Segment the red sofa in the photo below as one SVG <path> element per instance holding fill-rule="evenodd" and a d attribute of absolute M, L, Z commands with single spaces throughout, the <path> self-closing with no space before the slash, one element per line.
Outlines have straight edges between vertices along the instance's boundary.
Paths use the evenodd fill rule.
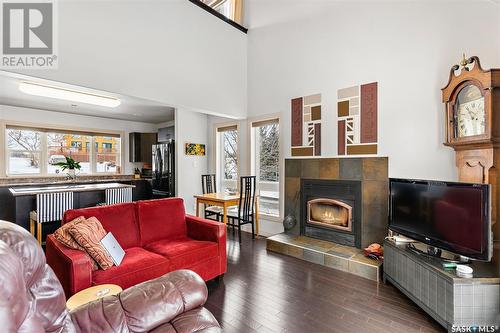
<path fill-rule="evenodd" d="M 126 253 L 120 266 L 114 266 L 106 270 L 92 271 L 90 258 L 81 251 L 71 249 L 60 243 L 51 235 L 47 236 L 46 247 L 47 262 L 57 275 L 68 297 L 83 289 L 96 285 L 109 283 L 119 285 L 124 289 L 144 281 L 159 277 L 171 271 L 182 269 L 189 269 L 197 273 L 206 281 L 222 275 L 226 272 L 226 230 L 223 224 L 185 214 L 183 199 L 178 198 L 152 200 L 106 206 L 69 210 L 65 212 L 62 223 L 63 224 L 79 216 L 89 217 L 94 216 L 98 218 L 106 231 L 111 231 Z"/>

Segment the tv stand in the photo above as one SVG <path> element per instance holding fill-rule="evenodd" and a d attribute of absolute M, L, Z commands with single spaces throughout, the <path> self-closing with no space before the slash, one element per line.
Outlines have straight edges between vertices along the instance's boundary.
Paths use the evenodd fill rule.
<path fill-rule="evenodd" d="M 407 243 L 407 249 L 419 255 L 425 256 L 438 259 L 442 261 L 450 262 L 460 264 L 466 264 L 470 263 L 470 259 L 466 257 L 455 255 L 445 251 L 444 253 L 441 249 L 417 242 L 417 243 Z"/>
<path fill-rule="evenodd" d="M 469 265 L 474 269 L 473 278 L 462 278 L 457 276 L 454 269 L 450 270 L 443 268 L 441 259 L 419 254 L 407 248 L 406 244 L 397 244 L 387 239 L 384 243 L 384 253 L 383 276 L 384 283 L 389 282 L 401 291 L 450 332 L 453 325 L 467 326 L 478 325 L 500 325 L 500 248 L 494 251 L 493 261 L 488 263 L 474 261 Z"/>

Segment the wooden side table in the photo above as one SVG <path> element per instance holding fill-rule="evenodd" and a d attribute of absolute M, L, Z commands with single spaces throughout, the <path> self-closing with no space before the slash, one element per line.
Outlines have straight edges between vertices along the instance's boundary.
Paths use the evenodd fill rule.
<path fill-rule="evenodd" d="M 123 290 L 120 286 L 112 284 L 104 284 L 91 287 L 83 290 L 75 294 L 68 299 L 66 303 L 66 306 L 69 311 L 73 310 L 80 306 L 99 299 L 106 296 L 115 295 L 121 292 Z"/>

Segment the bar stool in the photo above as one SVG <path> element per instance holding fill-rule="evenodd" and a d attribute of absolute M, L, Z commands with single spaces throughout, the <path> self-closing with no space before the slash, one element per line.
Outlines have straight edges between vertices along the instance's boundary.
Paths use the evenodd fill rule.
<path fill-rule="evenodd" d="M 105 201 L 106 205 L 109 205 L 121 203 L 132 202 L 133 200 L 132 192 L 132 188 L 128 187 L 123 187 L 125 188 L 110 188 L 105 190 Z"/>
<path fill-rule="evenodd" d="M 42 245 L 43 234 L 42 223 L 61 221 L 65 211 L 73 208 L 73 192 L 55 192 L 53 193 L 40 193 L 36 195 L 36 211 L 31 211 L 29 215 L 30 217 L 30 231 L 33 236 L 35 236 L 40 245 Z"/>

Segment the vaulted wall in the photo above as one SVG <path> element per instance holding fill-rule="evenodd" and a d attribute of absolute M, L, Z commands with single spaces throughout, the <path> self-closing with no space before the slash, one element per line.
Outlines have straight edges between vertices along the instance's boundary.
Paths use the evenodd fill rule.
<path fill-rule="evenodd" d="M 246 117 L 246 35 L 186 0 L 143 0 L 139 1 L 125 0 L 117 1 L 95 0 L 58 1 L 59 26 L 57 35 L 59 47 L 59 66 L 57 70 L 31 70 L 24 73 L 45 78 L 148 99 L 197 111 L 234 117 Z"/>
<path fill-rule="evenodd" d="M 309 1 L 289 0 L 286 7 L 280 6 L 278 0 L 249 1 L 248 70 L 248 117 L 261 114 L 281 112 L 283 119 L 281 129 L 284 136 L 286 157 L 290 156 L 290 99 L 321 92 L 323 99 L 322 156 L 337 156 L 337 89 L 378 81 L 378 105 L 379 155 L 389 157 L 390 177 L 456 179 L 453 150 L 442 145 L 444 138 L 444 107 L 441 101 L 441 88 L 447 83 L 450 67 L 459 61 L 463 53 L 480 56 L 484 68 L 500 67 L 500 13 L 498 5 L 490 1 L 364 1 Z"/>

